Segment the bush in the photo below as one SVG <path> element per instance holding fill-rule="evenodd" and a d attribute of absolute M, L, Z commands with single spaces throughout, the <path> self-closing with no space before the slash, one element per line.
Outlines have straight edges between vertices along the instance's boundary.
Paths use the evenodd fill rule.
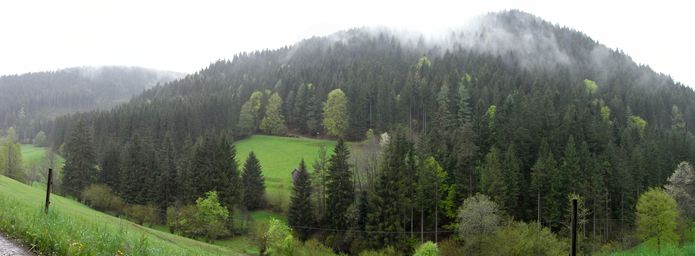
<path fill-rule="evenodd" d="M 272 218 L 269 222 L 269 226 L 264 236 L 264 241 L 265 243 L 263 247 L 266 248 L 266 252 L 270 255 L 275 255 L 282 256 L 286 255 L 288 256 L 295 255 L 295 250 L 297 246 L 297 242 L 296 241 L 291 233 L 291 229 L 285 224 L 279 220 Z"/>
<path fill-rule="evenodd" d="M 220 204 L 218 197 L 217 192 L 212 191 L 206 193 L 206 198 L 198 198 L 196 201 L 197 214 L 195 215 L 205 236 L 210 241 L 214 241 L 218 237 L 230 234 L 225 225 L 229 217 L 228 209 Z"/>
<path fill-rule="evenodd" d="M 460 242 L 456 240 L 450 239 L 451 240 L 446 240 L 438 243 L 439 250 L 439 254 L 442 256 L 451 256 L 466 255 L 467 253 L 464 247 Z"/>
<path fill-rule="evenodd" d="M 121 198 L 113 194 L 111 188 L 105 185 L 99 184 L 92 184 L 87 187 L 82 193 L 82 198 L 84 202 L 93 208 L 102 211 L 110 211 L 116 214 L 116 215 L 120 214 L 125 206 L 125 204 Z"/>
<path fill-rule="evenodd" d="M 151 225 L 158 222 L 158 216 L 156 208 L 152 203 L 147 205 L 131 205 L 126 207 L 125 212 L 128 217 L 140 225 L 147 223 Z"/>
<path fill-rule="evenodd" d="M 43 131 L 39 131 L 33 140 L 33 144 L 38 147 L 46 147 L 48 144 L 47 136 L 46 135 Z"/>
<path fill-rule="evenodd" d="M 547 228 L 544 228 L 535 223 L 513 222 L 496 232 L 492 238 L 492 241 L 504 241 L 504 243 L 495 242 L 488 245 L 489 248 L 482 250 L 488 255 L 566 255 L 566 244 L 558 240 L 554 234 Z"/>
<path fill-rule="evenodd" d="M 370 250 L 364 251 L 359 254 L 359 256 L 397 256 L 402 255 L 394 248 L 396 247 L 389 246 L 388 247 L 378 250 Z"/>
<path fill-rule="evenodd" d="M 416 256 L 435 256 L 439 255 L 439 251 L 436 243 L 434 243 L 430 241 L 427 242 L 422 244 L 418 247 L 413 255 Z"/>
<path fill-rule="evenodd" d="M 197 215 L 197 208 L 192 205 L 187 205 L 182 207 L 173 209 L 172 212 L 167 211 L 167 223 L 170 230 L 173 230 L 178 233 L 185 236 L 190 237 L 202 236 L 202 230 L 198 222 Z"/>

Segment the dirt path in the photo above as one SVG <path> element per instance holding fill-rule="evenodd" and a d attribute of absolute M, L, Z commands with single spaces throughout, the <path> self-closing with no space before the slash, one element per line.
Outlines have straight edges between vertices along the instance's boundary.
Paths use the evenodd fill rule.
<path fill-rule="evenodd" d="M 6 238 L 0 234 L 0 256 L 30 256 L 32 255 L 23 248 L 19 246 L 18 246 L 12 241 Z"/>

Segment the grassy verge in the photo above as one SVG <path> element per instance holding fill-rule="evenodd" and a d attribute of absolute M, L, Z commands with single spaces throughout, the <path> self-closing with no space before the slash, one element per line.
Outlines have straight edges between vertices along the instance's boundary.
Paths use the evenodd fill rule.
<path fill-rule="evenodd" d="M 30 249 L 41 254 L 50 255 L 241 255 L 245 252 L 231 248 L 209 244 L 141 226 L 91 209 L 79 203 L 69 199 L 53 195 L 51 209 L 47 215 L 43 213 L 43 202 L 45 195 L 44 191 L 36 187 L 31 187 L 0 175 L 0 231 L 19 240 Z"/>

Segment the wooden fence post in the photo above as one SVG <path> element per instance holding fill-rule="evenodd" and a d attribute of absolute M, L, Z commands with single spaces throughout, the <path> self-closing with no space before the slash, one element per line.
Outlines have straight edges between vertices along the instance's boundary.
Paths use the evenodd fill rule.
<path fill-rule="evenodd" d="M 47 187 L 45 205 L 45 213 L 48 213 L 48 211 L 50 203 L 50 197 L 52 186 L 52 182 L 53 172 L 52 168 L 49 168 L 48 170 Z"/>

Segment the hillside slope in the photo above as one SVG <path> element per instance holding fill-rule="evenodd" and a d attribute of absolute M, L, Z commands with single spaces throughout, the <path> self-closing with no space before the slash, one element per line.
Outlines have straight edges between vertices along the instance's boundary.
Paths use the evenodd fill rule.
<path fill-rule="evenodd" d="M 71 255 L 116 255 L 120 252 L 130 255 L 239 255 L 243 253 L 224 247 L 216 246 L 155 230 L 94 210 L 72 200 L 56 195 L 51 195 L 52 201 L 50 212 L 47 216 L 43 212 L 43 204 L 45 197 L 45 190 L 40 187 L 31 187 L 0 175 L 0 231 L 23 241 L 27 247 L 44 254 Z"/>
<path fill-rule="evenodd" d="M 391 31 L 365 28 L 342 31 L 326 37 L 314 37 L 285 48 L 240 54 L 231 60 L 221 60 L 192 75 L 148 90 L 128 103 L 107 111 L 98 111 L 58 118 L 50 133 L 55 146 L 62 145 L 79 119 L 94 128 L 95 148 L 99 155 L 112 151 L 115 160 L 122 149 L 135 149 L 134 160 L 152 164 L 167 157 L 159 152 L 174 147 L 179 173 L 199 173 L 206 168 L 202 160 L 195 164 L 195 153 L 213 147 L 199 142 L 232 137 L 238 140 L 262 131 L 258 126 L 264 115 L 271 94 L 281 98 L 280 110 L 290 134 L 323 135 L 323 107 L 329 92 L 340 89 L 345 95 L 348 126 L 344 134 L 346 139 L 361 140 L 371 134 L 389 132 L 402 148 L 386 151 L 385 159 L 393 160 L 393 172 L 384 172 L 389 166 L 351 166 L 355 172 L 368 170 L 386 176 L 355 181 L 355 190 L 373 197 L 379 193 L 378 181 L 416 182 L 413 168 L 401 167 L 407 157 L 432 158 L 446 174 L 445 184 L 452 187 L 448 204 L 456 208 L 468 197 L 477 193 L 490 194 L 515 220 L 538 221 L 556 232 L 563 229 L 568 194 L 581 194 L 592 213 L 592 232 L 605 235 L 602 242 L 623 239 L 635 221 L 634 209 L 640 194 L 649 188 L 663 186 L 679 162 L 695 162 L 695 138 L 690 131 L 695 125 L 695 91 L 634 62 L 623 52 L 607 48 L 580 32 L 552 24 L 532 15 L 517 10 L 481 16 L 478 20 L 441 40 L 402 36 Z M 143 172 L 125 162 L 124 167 L 108 169 L 109 175 L 117 178 L 136 172 L 147 183 L 131 178 L 121 183 L 146 190 L 166 173 L 153 167 Z M 192 181 L 202 190 L 215 187 L 201 179 Z M 441 222 L 425 224 L 444 226 L 456 222 L 454 217 Z M 186 201 L 201 195 L 180 195 Z M 414 217 L 409 227 L 416 227 L 420 219 Z M 137 199 L 156 203 L 156 197 Z M 367 209 L 380 209 L 382 205 L 368 205 Z M 167 146 L 165 137 L 171 139 L 172 146 Z"/>

